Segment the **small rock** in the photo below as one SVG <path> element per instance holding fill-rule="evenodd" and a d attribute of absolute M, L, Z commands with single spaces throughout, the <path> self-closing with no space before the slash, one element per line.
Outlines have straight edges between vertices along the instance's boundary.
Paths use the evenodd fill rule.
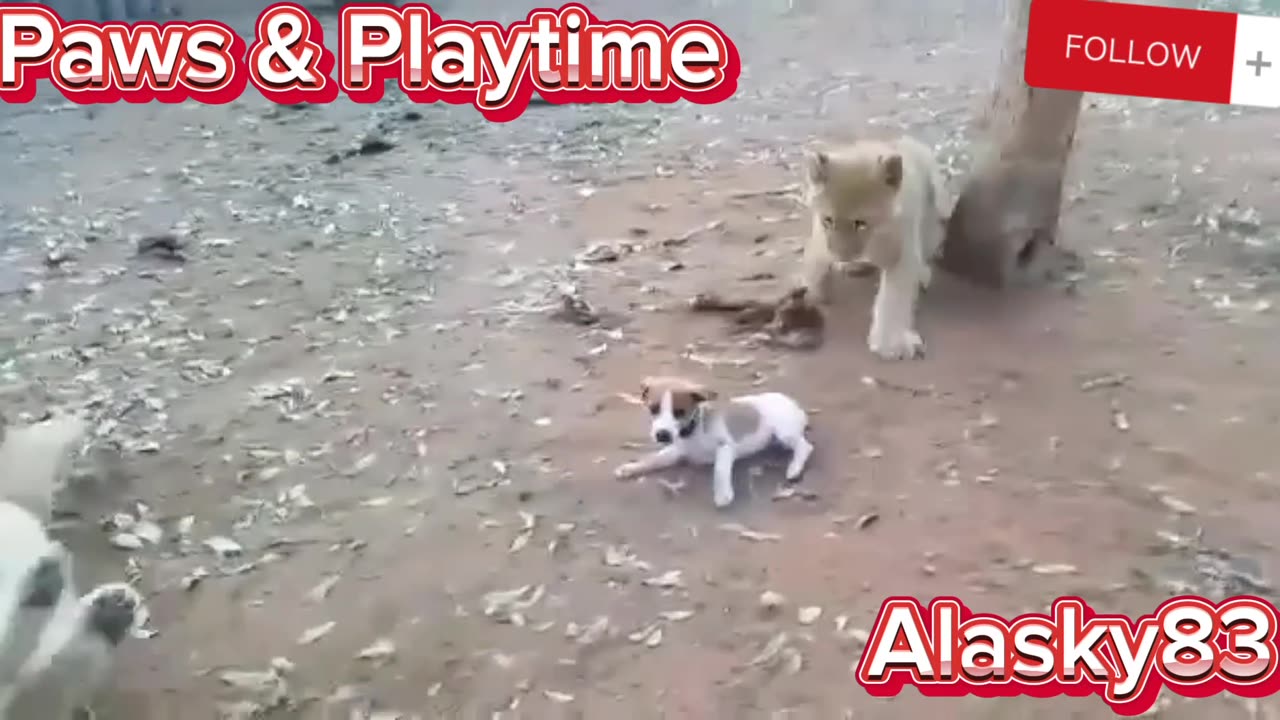
<path fill-rule="evenodd" d="M 219 557 L 224 559 L 237 557 L 242 554 L 243 550 L 241 546 L 233 540 L 224 536 L 213 536 L 204 541 L 204 546 Z"/>
<path fill-rule="evenodd" d="M 759 605 L 761 609 L 767 613 L 775 612 L 787 604 L 787 600 L 785 596 L 775 591 L 764 591 L 759 598 Z"/>
<path fill-rule="evenodd" d="M 141 549 L 145 544 L 143 539 L 131 532 L 120 532 L 110 536 L 110 544 L 117 549 L 134 551 Z"/>

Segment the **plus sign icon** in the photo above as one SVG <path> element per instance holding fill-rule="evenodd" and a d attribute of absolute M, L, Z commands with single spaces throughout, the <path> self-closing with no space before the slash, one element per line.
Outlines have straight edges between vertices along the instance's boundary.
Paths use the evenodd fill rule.
<path fill-rule="evenodd" d="M 1272 65 L 1280 54 L 1280 18 L 1212 11 L 1105 2 L 1061 2 L 1057 0 L 1034 0 L 1030 14 L 1025 79 L 1033 87 L 1265 107 L 1280 107 L 1280 79 Z"/>

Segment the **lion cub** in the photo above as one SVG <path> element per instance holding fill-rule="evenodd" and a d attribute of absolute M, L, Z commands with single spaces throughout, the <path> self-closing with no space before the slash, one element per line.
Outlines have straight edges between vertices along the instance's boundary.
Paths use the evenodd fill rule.
<path fill-rule="evenodd" d="M 807 200 L 812 212 L 812 234 L 804 252 L 804 283 L 815 302 L 828 303 L 834 271 L 851 272 L 859 266 L 871 266 L 879 270 L 880 282 L 873 309 L 867 347 L 884 359 L 906 359 L 923 355 L 924 343 L 915 328 L 915 311 L 919 292 L 931 282 L 931 265 L 940 251 L 950 201 L 931 149 L 908 136 L 889 142 L 866 140 L 836 148 L 811 152 L 806 157 Z"/>

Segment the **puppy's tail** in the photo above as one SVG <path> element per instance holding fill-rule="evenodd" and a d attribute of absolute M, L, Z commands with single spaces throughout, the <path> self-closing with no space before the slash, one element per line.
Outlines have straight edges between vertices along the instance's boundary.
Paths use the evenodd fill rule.
<path fill-rule="evenodd" d="M 0 446 L 0 499 L 7 500 L 25 508 L 43 521 L 48 521 L 52 513 L 53 495 L 61 483 L 65 481 L 70 462 L 68 457 L 72 446 L 82 438 L 87 428 L 87 423 L 77 416 L 63 415 L 28 426 L 8 426 Z"/>

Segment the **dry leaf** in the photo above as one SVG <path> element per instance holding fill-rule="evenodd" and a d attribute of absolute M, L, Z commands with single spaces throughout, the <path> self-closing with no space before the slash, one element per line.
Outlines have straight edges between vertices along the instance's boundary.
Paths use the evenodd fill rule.
<path fill-rule="evenodd" d="M 657 576 L 648 578 L 643 580 L 643 584 L 647 586 L 662 588 L 667 589 L 679 587 L 683 585 L 681 570 L 672 570 Z"/>
<path fill-rule="evenodd" d="M 611 626 L 609 618 L 605 616 L 598 616 L 592 623 L 584 629 L 571 622 L 566 628 L 566 636 L 575 639 L 578 644 L 584 646 L 593 644 L 603 638 L 608 632 Z"/>
<path fill-rule="evenodd" d="M 357 475 L 372 467 L 377 461 L 378 457 L 376 453 L 369 453 L 358 460 L 346 474 L 350 476 Z"/>
<path fill-rule="evenodd" d="M 654 623 L 628 635 L 628 639 L 632 642 L 637 643 L 643 643 L 649 647 L 656 647 L 661 644 L 663 638 L 661 625 L 658 623 Z"/>
<path fill-rule="evenodd" d="M 330 621 L 325 623 L 311 628 L 304 631 L 297 641 L 299 645 L 309 645 L 316 642 L 331 632 L 336 626 L 336 621 Z"/>
<path fill-rule="evenodd" d="M 1161 495 L 1160 502 L 1171 511 L 1180 515 L 1189 515 L 1194 514 L 1198 511 L 1194 506 L 1180 499 L 1170 495 Z"/>
<path fill-rule="evenodd" d="M 746 664 L 750 667 L 770 667 L 776 664 L 788 642 L 789 638 L 787 633 L 783 632 L 777 634 L 766 644 L 763 649 Z"/>
<path fill-rule="evenodd" d="M 798 622 L 803 625 L 811 625 L 819 619 L 823 613 L 823 609 L 818 606 L 809 606 L 798 609 Z"/>
<path fill-rule="evenodd" d="M 1038 564 L 1031 567 L 1031 571 L 1036 574 L 1049 576 L 1050 575 L 1059 575 L 1074 574 L 1078 572 L 1077 568 L 1073 565 L 1067 564 Z"/>
<path fill-rule="evenodd" d="M 394 643 L 390 640 L 385 638 L 380 638 L 369 646 L 361 650 L 357 655 L 357 659 L 379 661 L 384 661 L 394 657 L 396 650 Z"/>
<path fill-rule="evenodd" d="M 141 549 L 145 544 L 140 537 L 131 532 L 120 532 L 112 535 L 109 540 L 110 544 L 115 548 L 119 549 L 132 551 Z"/>
<path fill-rule="evenodd" d="M 218 556 L 225 559 L 236 557 L 242 554 L 242 548 L 238 543 L 231 539 L 223 536 L 213 536 L 204 541 L 204 546 Z"/>
<path fill-rule="evenodd" d="M 774 591 L 764 591 L 760 596 L 758 601 L 761 608 L 767 611 L 773 611 L 778 609 L 786 604 L 787 600 L 784 595 Z"/>
<path fill-rule="evenodd" d="M 759 542 L 776 542 L 781 540 L 782 536 L 778 534 L 760 532 L 752 530 L 736 523 L 727 523 L 720 526 L 721 529 L 735 534 L 744 539 Z"/>
<path fill-rule="evenodd" d="M 337 575 L 331 575 L 324 579 L 307 593 L 307 600 L 312 603 L 318 603 L 326 599 L 333 588 L 341 577 Z"/>

